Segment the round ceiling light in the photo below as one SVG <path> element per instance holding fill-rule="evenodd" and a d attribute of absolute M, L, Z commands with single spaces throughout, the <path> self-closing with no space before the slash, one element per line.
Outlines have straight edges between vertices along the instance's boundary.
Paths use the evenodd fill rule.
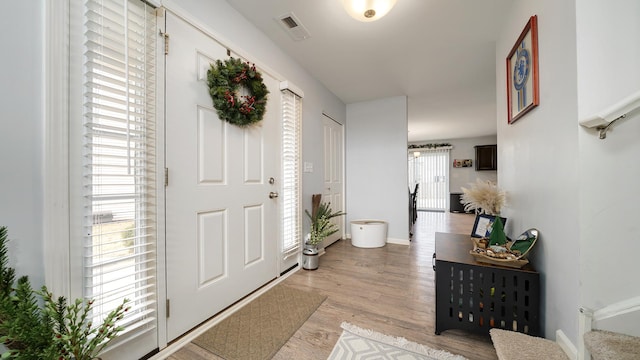
<path fill-rule="evenodd" d="M 398 0 L 343 0 L 343 5 L 348 14 L 355 19 L 364 22 L 369 22 L 377 20 L 386 15 L 393 7 Z"/>

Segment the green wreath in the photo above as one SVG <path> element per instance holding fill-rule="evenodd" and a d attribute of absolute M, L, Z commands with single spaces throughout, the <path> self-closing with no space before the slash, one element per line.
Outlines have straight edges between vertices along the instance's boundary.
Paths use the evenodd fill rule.
<path fill-rule="evenodd" d="M 207 80 L 211 98 L 220 118 L 232 124 L 244 127 L 261 121 L 265 112 L 267 96 L 269 92 L 263 82 L 261 74 L 256 70 L 255 65 L 233 58 L 224 61 L 218 60 L 210 68 L 207 73 Z M 242 86 L 248 91 L 249 95 L 238 96 L 238 91 Z"/>

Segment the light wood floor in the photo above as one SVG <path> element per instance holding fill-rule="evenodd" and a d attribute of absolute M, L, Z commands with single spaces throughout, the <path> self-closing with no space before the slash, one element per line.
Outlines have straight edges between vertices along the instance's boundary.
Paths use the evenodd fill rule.
<path fill-rule="evenodd" d="M 432 267 L 432 255 L 434 251 L 434 235 L 436 231 L 470 234 L 474 219 L 474 215 L 443 213 L 419 212 L 414 238 L 410 246 L 389 244 L 382 248 L 374 249 L 361 249 L 352 246 L 349 241 L 341 240 L 329 247 L 326 252 L 319 260 L 319 269 L 315 271 L 300 270 L 285 280 L 285 284 L 304 290 L 318 292 L 329 297 L 280 350 L 273 358 L 278 360 L 301 359 L 327 359 L 342 331 L 340 324 L 344 321 L 393 336 L 400 336 L 412 341 L 461 355 L 473 360 L 491 360 L 498 359 L 489 337 L 476 335 L 457 330 L 448 330 L 439 335 L 434 334 L 435 311 L 434 274 Z M 169 358 L 170 360 L 203 359 L 220 359 L 214 355 L 193 344 L 188 344 Z"/>

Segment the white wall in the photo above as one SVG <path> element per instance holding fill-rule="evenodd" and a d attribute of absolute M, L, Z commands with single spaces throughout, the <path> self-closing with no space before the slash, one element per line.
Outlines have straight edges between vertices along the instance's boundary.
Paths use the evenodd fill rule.
<path fill-rule="evenodd" d="M 10 265 L 16 268 L 18 275 L 29 275 L 34 287 L 39 287 L 44 280 L 42 240 L 43 236 L 43 149 L 44 128 L 43 89 L 44 75 L 43 71 L 44 49 L 44 2 L 41 0 L 4 2 L 0 18 L 0 43 L 3 47 L 0 70 L 0 226 L 7 226 L 9 233 Z"/>
<path fill-rule="evenodd" d="M 541 236 L 530 257 L 534 266 L 541 274 L 542 297 L 541 302 L 542 328 L 546 337 L 553 338 L 557 329 L 564 332 L 574 344 L 577 337 L 577 305 L 579 301 L 579 255 L 580 247 L 578 217 L 579 201 L 577 100 L 575 1 L 540 0 L 514 1 L 510 13 L 505 20 L 496 48 L 496 84 L 501 84 L 497 90 L 497 129 L 499 166 L 498 171 L 498 181 L 501 187 L 508 192 L 509 204 L 502 212 L 508 219 L 507 232 L 510 237 L 518 235 L 528 228 L 534 227 L 540 230 Z M 530 17 L 534 14 L 538 15 L 540 105 L 511 125 L 507 125 L 506 76 L 505 59 Z"/>
<path fill-rule="evenodd" d="M 378 219 L 389 221 L 388 238 L 407 241 L 409 237 L 408 219 L 407 148 L 407 100 L 405 96 L 400 96 L 371 101 L 355 103 L 347 105 L 346 143 L 346 163 L 347 225 L 353 219 Z"/>
<path fill-rule="evenodd" d="M 581 287 L 580 304 L 595 310 L 612 303 L 640 296 L 640 279 L 637 265 L 640 246 L 638 239 L 640 232 L 639 184 L 640 172 L 640 111 L 615 125 L 604 140 L 600 140 L 593 130 L 579 128 L 580 198 L 580 267 Z M 636 0 L 612 0 L 606 1 L 577 1 L 578 113 L 581 119 L 607 107 L 634 92 L 640 91 L 640 40 L 640 3 Z M 639 322 L 633 322 L 636 333 L 640 332 Z"/>
<path fill-rule="evenodd" d="M 491 170 L 475 171 L 475 150 L 474 146 L 479 145 L 490 145 L 497 144 L 497 135 L 479 137 L 423 141 L 410 143 L 417 145 L 431 143 L 447 143 L 451 144 L 452 148 L 450 152 L 449 173 L 449 193 L 456 193 L 462 192 L 461 187 L 469 188 L 470 184 L 475 182 L 478 179 L 489 181 L 497 182 L 497 171 Z M 473 167 L 461 168 L 453 168 L 453 159 L 472 159 L 473 163 Z M 498 159 L 498 167 L 500 167 L 500 159 Z"/>

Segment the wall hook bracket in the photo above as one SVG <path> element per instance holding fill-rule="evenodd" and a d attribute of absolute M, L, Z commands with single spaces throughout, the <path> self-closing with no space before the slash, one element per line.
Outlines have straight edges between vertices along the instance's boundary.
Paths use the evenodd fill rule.
<path fill-rule="evenodd" d="M 599 126 L 595 129 L 599 131 L 599 139 L 604 139 L 606 138 L 606 134 L 610 127 L 619 120 L 625 118 L 626 116 L 626 114 L 624 114 L 608 123 L 606 126 Z"/>
<path fill-rule="evenodd" d="M 614 123 L 625 118 L 632 113 L 636 113 L 640 108 L 640 91 L 636 91 L 625 98 L 603 110 L 590 116 L 580 119 L 579 124 L 586 128 L 593 128 L 599 132 L 599 139 L 605 139 L 608 131 Z"/>

